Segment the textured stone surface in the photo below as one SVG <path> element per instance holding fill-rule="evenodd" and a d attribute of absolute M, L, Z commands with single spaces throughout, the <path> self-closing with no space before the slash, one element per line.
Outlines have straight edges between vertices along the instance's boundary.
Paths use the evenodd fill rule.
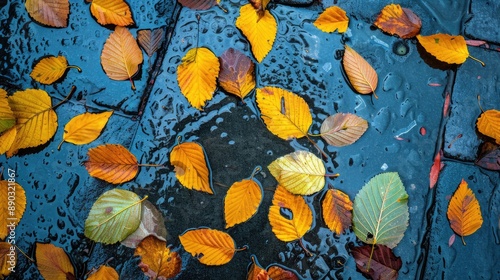
<path fill-rule="evenodd" d="M 500 31 L 496 27 L 500 25 L 500 17 L 498 16 L 500 13 L 500 2 L 496 1 L 481 1 L 477 0 L 472 2 L 471 7 L 472 18 L 464 24 L 465 29 L 465 33 L 469 36 L 475 39 L 479 39 L 487 41 L 493 43 L 500 44 Z"/>

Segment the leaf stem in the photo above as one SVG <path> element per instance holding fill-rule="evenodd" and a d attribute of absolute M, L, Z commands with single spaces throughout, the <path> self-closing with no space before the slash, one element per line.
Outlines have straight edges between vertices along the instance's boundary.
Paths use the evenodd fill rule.
<path fill-rule="evenodd" d="M 315 142 L 310 138 L 308 134 L 305 134 L 306 137 L 309 141 L 322 155 L 325 159 L 328 159 L 328 155 L 318 146 L 316 142 Z"/>
<path fill-rule="evenodd" d="M 253 179 L 256 173 L 261 171 L 262 169 L 263 168 L 259 165 L 257 166 L 256 166 L 252 172 L 251 177 L 250 175 L 250 180 L 254 180 Z"/>
<path fill-rule="evenodd" d="M 369 272 L 372 259 L 374 251 L 375 245 L 375 243 L 373 243 L 372 246 L 369 258 L 366 269 L 366 272 Z"/>
<path fill-rule="evenodd" d="M 69 65 L 68 64 L 67 69 L 72 68 L 78 69 L 77 70 L 78 72 L 82 72 L 81 68 L 75 65 Z"/>
<path fill-rule="evenodd" d="M 321 134 L 316 134 L 308 133 L 308 136 L 315 137 L 320 137 L 324 134 L 319 133 Z"/>
<path fill-rule="evenodd" d="M 312 257 L 313 255 L 310 251 L 306 249 L 302 241 L 302 239 L 303 238 L 299 239 L 299 244 L 300 246 L 309 257 Z"/>
<path fill-rule="evenodd" d="M 64 139 L 62 139 L 57 148 L 57 150 L 60 150 L 61 147 L 64 142 Z"/>
<path fill-rule="evenodd" d="M 63 103 L 67 101 L 76 89 L 76 86 L 73 85 L 69 93 L 64 99 L 54 106 L 53 105 L 52 109 L 55 109 Z"/>
<path fill-rule="evenodd" d="M 465 247 L 466 245 L 466 243 L 463 236 L 461 236 L 462 242 Z"/>
<path fill-rule="evenodd" d="M 480 109 L 482 112 L 483 114 L 484 112 L 484 111 L 480 103 L 480 95 L 477 95 L 477 97 L 478 105 Z"/>
<path fill-rule="evenodd" d="M 158 164 L 140 164 L 139 162 L 138 166 L 143 167 L 164 167 L 164 165 Z"/>
<path fill-rule="evenodd" d="M 338 173 L 334 174 L 327 174 L 323 175 L 326 177 L 333 178 L 339 177 L 341 175 Z"/>
<path fill-rule="evenodd" d="M 470 58 L 480 63 L 482 67 L 485 67 L 485 63 L 482 61 L 474 57 L 469 55 L 469 59 Z"/>
<path fill-rule="evenodd" d="M 22 250 L 16 245 L 14 243 L 15 248 L 30 261 L 33 263 L 35 263 L 35 260 L 31 258 Z"/>
<path fill-rule="evenodd" d="M 248 250 L 248 246 L 246 245 L 245 245 L 241 248 L 237 248 L 236 247 L 235 252 L 242 252 L 240 251 Z"/>
<path fill-rule="evenodd" d="M 136 89 L 134 82 L 132 79 L 132 77 L 129 77 L 129 82 L 130 80 L 132 90 L 135 91 Z"/>

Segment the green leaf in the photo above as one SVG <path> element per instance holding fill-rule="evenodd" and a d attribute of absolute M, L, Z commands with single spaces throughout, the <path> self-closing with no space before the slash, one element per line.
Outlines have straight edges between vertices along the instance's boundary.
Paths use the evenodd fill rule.
<path fill-rule="evenodd" d="M 7 97 L 7 92 L 3 89 L 0 88 L 0 133 L 1 133 L 7 130 L 13 126 L 14 126 L 16 122 L 14 114 L 9 105 Z"/>
<path fill-rule="evenodd" d="M 123 240 L 137 229 L 141 220 L 142 203 L 147 197 L 147 196 L 141 200 L 137 194 L 126 190 L 117 189 L 113 189 L 106 192 L 99 197 L 92 207 L 85 223 L 85 236 L 97 242 L 101 242 L 105 244 L 112 244 Z"/>
<path fill-rule="evenodd" d="M 409 215 L 407 201 L 408 195 L 405 190 L 402 182 L 397 172 L 386 172 L 373 177 L 359 192 L 356 196 L 353 207 L 353 228 L 357 237 L 364 242 L 370 244 L 381 244 L 393 248 L 400 242 L 408 225 Z"/>

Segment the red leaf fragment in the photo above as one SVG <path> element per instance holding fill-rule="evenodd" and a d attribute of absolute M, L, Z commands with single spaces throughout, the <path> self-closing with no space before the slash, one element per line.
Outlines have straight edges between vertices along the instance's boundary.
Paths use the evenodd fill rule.
<path fill-rule="evenodd" d="M 467 45 L 472 46 L 478 47 L 482 45 L 485 45 L 486 48 L 489 48 L 489 46 L 487 42 L 482 40 L 465 40 Z"/>
<path fill-rule="evenodd" d="M 355 247 L 351 248 L 351 252 L 356 262 L 357 269 L 366 277 L 373 279 L 397 279 L 399 270 L 402 266 L 402 262 L 400 257 L 395 256 L 391 249 L 384 245 L 376 244 L 373 253 L 371 261 L 370 258 L 372 245 L 366 245 L 359 247 Z M 369 264 L 369 268 L 367 269 L 368 264 Z"/>
<path fill-rule="evenodd" d="M 431 166 L 430 173 L 430 187 L 431 189 L 434 187 L 438 180 L 440 171 L 441 171 L 444 166 L 445 165 L 441 163 L 441 158 L 443 153 L 441 149 L 436 155 L 434 161 L 433 165 Z"/>
<path fill-rule="evenodd" d="M 448 242 L 448 246 L 451 247 L 455 241 L 456 237 L 457 236 L 453 233 L 450 237 Z"/>
<path fill-rule="evenodd" d="M 451 94 L 448 92 L 446 92 L 445 101 L 444 100 L 443 111 L 443 117 L 447 117 L 449 113 L 449 107 L 451 98 Z"/>

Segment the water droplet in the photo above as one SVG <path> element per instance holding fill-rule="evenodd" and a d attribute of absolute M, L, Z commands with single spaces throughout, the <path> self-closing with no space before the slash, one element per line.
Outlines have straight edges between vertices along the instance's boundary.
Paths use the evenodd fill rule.
<path fill-rule="evenodd" d="M 405 41 L 401 40 L 397 40 L 393 45 L 392 49 L 393 53 L 399 56 L 404 56 L 408 54 L 409 52 L 409 48 L 408 44 Z"/>

